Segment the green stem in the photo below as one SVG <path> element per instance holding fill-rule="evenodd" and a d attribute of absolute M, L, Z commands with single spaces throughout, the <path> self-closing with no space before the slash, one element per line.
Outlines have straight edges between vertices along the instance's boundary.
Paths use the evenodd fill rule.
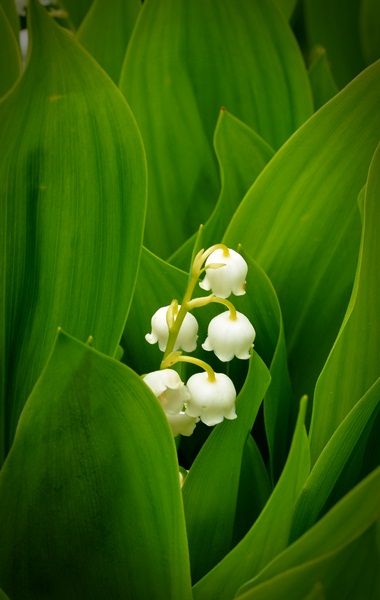
<path fill-rule="evenodd" d="M 203 360 L 190 356 L 184 356 L 179 352 L 175 352 L 163 359 L 161 365 L 161 369 L 168 368 L 174 364 L 181 362 L 194 364 L 200 367 L 207 372 L 209 381 L 214 382 L 216 381 L 215 373 L 211 366 Z"/>

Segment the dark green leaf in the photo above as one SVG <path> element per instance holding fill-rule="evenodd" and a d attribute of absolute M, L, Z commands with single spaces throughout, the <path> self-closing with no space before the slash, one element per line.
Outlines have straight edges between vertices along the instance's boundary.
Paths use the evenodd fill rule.
<path fill-rule="evenodd" d="M 325 49 L 321 46 L 316 46 L 311 53 L 309 71 L 309 76 L 313 94 L 315 108 L 318 109 L 322 106 L 335 95 L 338 93 L 338 88 L 332 75 L 327 55 Z"/>
<path fill-rule="evenodd" d="M 32 54 L 29 65 L 18 83 L 0 104 L 0 119 L 3 124 L 0 133 L 0 189 L 1 199 L 2 280 L 4 284 L 1 314 L 1 362 L 3 391 L 1 403 L 7 398 L 5 426 L 9 434 L 4 446 L 9 446 L 23 405 L 43 367 L 50 352 L 59 325 L 83 341 L 93 334 L 95 347 L 107 354 L 114 355 L 120 340 L 132 295 L 138 266 L 145 212 L 146 177 L 144 154 L 140 136 L 128 106 L 116 87 L 67 31 L 58 26 L 36 0 L 29 4 Z"/>
<path fill-rule="evenodd" d="M 380 214 L 379 205 L 380 183 L 380 145 L 374 156 L 370 167 L 366 189 L 362 241 L 354 288 L 341 330 L 316 386 L 310 435 L 312 457 L 313 463 L 339 424 L 380 375 L 379 315 L 380 279 L 379 261 L 380 251 Z"/>
<path fill-rule="evenodd" d="M 122 599 L 191 599 L 190 576 L 184 518 L 179 484 L 178 465 L 172 436 L 165 416 L 154 396 L 137 375 L 125 366 L 60 332 L 53 352 L 22 413 L 14 443 L 1 472 L 0 481 L 0 584 L 13 600 Z"/>
<path fill-rule="evenodd" d="M 193 587 L 194 600 L 229 600 L 233 598 L 240 586 L 253 577 L 286 547 L 290 530 L 290 526 L 295 504 L 309 472 L 309 454 L 308 443 L 304 423 L 306 408 L 306 402 L 302 400 L 298 420 L 289 456 L 283 472 L 278 483 L 259 517 L 250 530 L 237 546 L 215 567 Z"/>

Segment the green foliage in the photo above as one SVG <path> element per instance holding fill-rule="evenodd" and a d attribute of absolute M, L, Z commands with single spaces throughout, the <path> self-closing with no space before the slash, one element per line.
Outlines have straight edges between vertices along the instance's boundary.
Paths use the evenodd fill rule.
<path fill-rule="evenodd" d="M 48 598 L 135 598 L 191 598 L 190 579 L 184 522 L 174 444 L 164 415 L 150 391 L 130 369 L 60 332 L 52 354 L 22 414 L 14 443 L 2 470 L 0 481 L 0 512 L 2 537 L 0 551 L 0 582 L 11 598 L 35 599 Z"/>
<path fill-rule="evenodd" d="M 30 0 L 26 18 L 19 18 L 13 0 L 0 0 L 0 205 L 1 209 L 0 384 L 0 598 L 15 600 L 111 598 L 192 600 L 265 600 L 376 599 L 380 596 L 379 513 L 380 497 L 379 246 L 380 148 L 380 12 L 376 0 L 241 0 L 144 0 L 63 0 L 44 8 L 38 0 Z M 202 347 L 211 319 L 229 307 L 210 303 L 195 280 L 193 297 L 201 298 L 192 309 L 199 325 L 195 364 L 171 360 L 183 383 L 203 365 L 231 378 L 237 391 L 236 417 L 211 428 L 199 421 L 192 435 L 173 438 L 167 411 L 168 393 L 153 395 L 140 376 L 160 369 L 163 353 L 145 340 L 154 313 L 174 300 L 185 303 L 191 263 L 200 250 L 221 242 L 240 253 L 247 263 L 246 294 L 228 299 L 254 325 L 256 335 L 250 359 L 224 362 Z M 28 25 L 29 51 L 25 66 L 20 63 L 19 29 Z"/>

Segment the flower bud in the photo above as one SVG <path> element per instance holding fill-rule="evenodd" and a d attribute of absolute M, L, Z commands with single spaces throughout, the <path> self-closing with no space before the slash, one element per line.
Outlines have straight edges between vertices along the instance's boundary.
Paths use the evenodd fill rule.
<path fill-rule="evenodd" d="M 234 356 L 240 359 L 250 359 L 250 349 L 252 348 L 256 333 L 248 318 L 240 312 L 236 312 L 236 318 L 231 318 L 230 311 L 225 311 L 211 320 L 208 327 L 208 336 L 202 346 L 206 351 L 214 351 L 215 355 L 223 362 L 231 361 Z"/>
<path fill-rule="evenodd" d="M 202 289 L 207 290 L 211 290 L 217 297 L 228 298 L 233 293 L 238 296 L 245 294 L 245 281 L 248 269 L 248 265 L 242 256 L 232 249 L 228 249 L 229 254 L 226 257 L 222 249 L 218 249 L 210 254 L 205 263 L 205 267 L 207 267 L 205 278 L 199 284 Z M 212 265 L 223 265 L 213 269 Z"/>
<path fill-rule="evenodd" d="M 156 311 L 151 320 L 152 332 L 145 335 L 145 339 L 151 344 L 158 342 L 159 347 L 162 352 L 164 352 L 167 345 L 169 334 L 169 330 L 166 318 L 169 306 L 165 306 Z M 180 329 L 173 351 L 179 350 L 180 348 L 187 352 L 195 351 L 198 334 L 198 324 L 196 319 L 191 313 L 187 313 Z M 178 310 L 181 308 L 178 305 Z"/>
<path fill-rule="evenodd" d="M 193 417 L 199 417 L 207 425 L 211 426 L 223 421 L 223 418 L 234 420 L 237 416 L 235 410 L 236 391 L 232 381 L 227 375 L 220 373 L 215 373 L 215 381 L 210 380 L 207 372 L 195 373 L 190 377 L 187 383 L 187 387 L 191 397 L 187 402 L 186 407 L 186 415 Z"/>
<path fill-rule="evenodd" d="M 147 384 L 159 401 L 162 407 L 167 415 L 175 415 L 182 411 L 184 404 L 191 397 L 185 385 L 180 378 L 179 374 L 174 369 L 164 369 L 149 373 L 143 377 L 143 381 Z"/>

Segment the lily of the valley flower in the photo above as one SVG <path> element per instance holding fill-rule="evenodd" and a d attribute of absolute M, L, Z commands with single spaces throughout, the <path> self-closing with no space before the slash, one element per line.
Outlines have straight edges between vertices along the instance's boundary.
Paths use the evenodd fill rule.
<path fill-rule="evenodd" d="M 159 308 L 153 316 L 151 322 L 152 331 L 150 334 L 146 334 L 145 339 L 151 344 L 158 342 L 159 347 L 162 352 L 164 352 L 167 345 L 169 334 L 168 324 L 166 319 L 169 306 Z M 191 313 L 187 313 L 181 327 L 173 350 L 175 351 L 180 349 L 180 348 L 187 352 L 195 351 L 198 334 L 198 324 L 196 319 Z M 178 310 L 181 308 L 178 305 Z"/>
<path fill-rule="evenodd" d="M 191 436 L 194 431 L 196 424 L 199 420 L 199 418 L 195 418 L 188 415 L 182 411 L 175 415 L 170 414 L 166 414 L 168 421 L 172 431 L 173 437 L 177 437 L 179 435 L 187 436 Z"/>
<path fill-rule="evenodd" d="M 212 290 L 216 297 L 227 298 L 233 293 L 238 296 L 245 294 L 245 282 L 248 269 L 248 265 L 242 256 L 232 249 L 228 249 L 228 256 L 222 249 L 218 249 L 210 254 L 205 263 L 206 268 L 206 276 L 199 284 L 202 289 L 207 290 Z M 210 265 L 224 265 L 214 268 Z"/>
<path fill-rule="evenodd" d="M 238 312 L 232 317 L 230 311 L 225 311 L 212 319 L 209 324 L 208 329 L 208 336 L 202 346 L 206 351 L 214 351 L 215 355 L 223 362 L 231 361 L 234 356 L 240 359 L 250 359 L 250 349 L 252 348 L 256 333 L 248 318 L 243 314 Z"/>
<path fill-rule="evenodd" d="M 222 373 L 215 373 L 215 379 L 211 380 L 206 372 L 201 372 L 191 376 L 187 382 L 187 387 L 191 397 L 187 402 L 186 409 L 186 414 L 192 417 L 199 417 L 206 425 L 211 426 L 216 424 L 222 422 L 224 418 L 232 420 L 237 417 L 235 410 L 236 391 L 232 381 L 228 376 Z"/>
<path fill-rule="evenodd" d="M 179 374 L 174 369 L 164 369 L 149 373 L 143 377 L 143 381 L 147 384 L 159 401 L 166 415 L 174 437 L 181 435 L 190 436 L 193 432 L 197 422 L 199 419 L 187 415 L 183 410 L 185 404 L 190 398 L 190 394 L 187 388 L 180 378 Z"/>
<path fill-rule="evenodd" d="M 184 404 L 191 397 L 185 385 L 180 378 L 179 374 L 174 369 L 164 369 L 149 373 L 143 377 L 143 381 L 147 384 L 159 401 L 166 414 L 175 415 L 182 411 Z"/>

